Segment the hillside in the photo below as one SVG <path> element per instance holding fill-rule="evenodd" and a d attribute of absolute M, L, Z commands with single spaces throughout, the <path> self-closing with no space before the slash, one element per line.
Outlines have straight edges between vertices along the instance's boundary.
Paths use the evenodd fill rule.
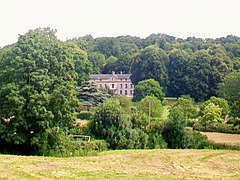
<path fill-rule="evenodd" d="M 230 179 L 236 179 L 240 177 L 240 151 L 210 150 L 123 150 L 121 151 L 109 151 L 101 153 L 98 156 L 84 157 L 60 158 L 44 157 L 0 155 L 0 179 L 4 179 L 8 178 L 13 179 L 48 179 L 53 178 L 66 179 L 74 179 L 78 178 L 85 179 L 121 179 L 125 178 L 130 179 L 150 179 L 176 179 L 180 178 L 189 179 L 217 178 Z"/>

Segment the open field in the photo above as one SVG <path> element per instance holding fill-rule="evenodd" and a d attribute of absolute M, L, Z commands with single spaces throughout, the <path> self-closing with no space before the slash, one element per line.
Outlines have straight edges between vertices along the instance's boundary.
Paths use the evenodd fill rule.
<path fill-rule="evenodd" d="M 224 133 L 208 132 L 201 132 L 201 134 L 205 135 L 209 138 L 208 139 L 218 143 L 223 143 L 235 145 L 239 145 L 240 147 L 240 134 L 228 134 Z"/>
<path fill-rule="evenodd" d="M 24 156 L 0 155 L 0 179 L 81 179 L 180 179 L 178 178 L 187 179 L 240 179 L 240 151 L 214 150 L 123 150 L 121 151 L 107 151 L 102 153 L 97 156 L 63 158 Z"/>

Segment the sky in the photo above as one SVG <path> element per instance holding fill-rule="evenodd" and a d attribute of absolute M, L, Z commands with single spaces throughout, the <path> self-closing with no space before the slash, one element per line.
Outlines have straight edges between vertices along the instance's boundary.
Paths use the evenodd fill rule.
<path fill-rule="evenodd" d="M 40 27 L 48 27 L 57 29 L 57 35 L 59 39 L 64 40 L 76 37 L 77 38 L 90 33 L 94 38 L 99 37 L 114 37 L 124 35 L 138 36 L 144 38 L 153 33 L 162 33 L 174 36 L 180 38 L 194 37 L 205 38 L 212 38 L 223 37 L 232 34 L 240 37 L 240 0 L 0 0 L 0 15 L 1 19 L 0 24 L 0 47 L 17 42 L 19 34 L 25 34 L 28 30 Z"/>

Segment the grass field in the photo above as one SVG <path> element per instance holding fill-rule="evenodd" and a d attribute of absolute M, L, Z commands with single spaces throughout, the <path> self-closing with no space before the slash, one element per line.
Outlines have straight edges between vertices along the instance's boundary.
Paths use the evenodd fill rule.
<path fill-rule="evenodd" d="M 121 151 L 108 151 L 101 153 L 98 156 L 63 158 L 24 156 L 0 155 L 0 179 L 213 179 L 240 179 L 240 151 L 212 150 L 123 150 Z"/>
<path fill-rule="evenodd" d="M 209 138 L 208 139 L 218 143 L 223 143 L 235 145 L 239 145 L 240 147 L 240 134 L 228 134 L 224 133 L 208 132 L 201 132 L 201 134 L 205 135 Z"/>

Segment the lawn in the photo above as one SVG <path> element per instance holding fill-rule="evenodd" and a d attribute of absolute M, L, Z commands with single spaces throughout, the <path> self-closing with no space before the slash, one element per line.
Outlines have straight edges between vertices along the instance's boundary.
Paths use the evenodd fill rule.
<path fill-rule="evenodd" d="M 180 179 L 178 178 L 187 179 L 239 179 L 240 175 L 240 151 L 214 150 L 123 150 L 121 151 L 108 151 L 101 153 L 97 156 L 63 158 L 24 156 L 0 155 L 0 179 L 80 179 Z"/>

